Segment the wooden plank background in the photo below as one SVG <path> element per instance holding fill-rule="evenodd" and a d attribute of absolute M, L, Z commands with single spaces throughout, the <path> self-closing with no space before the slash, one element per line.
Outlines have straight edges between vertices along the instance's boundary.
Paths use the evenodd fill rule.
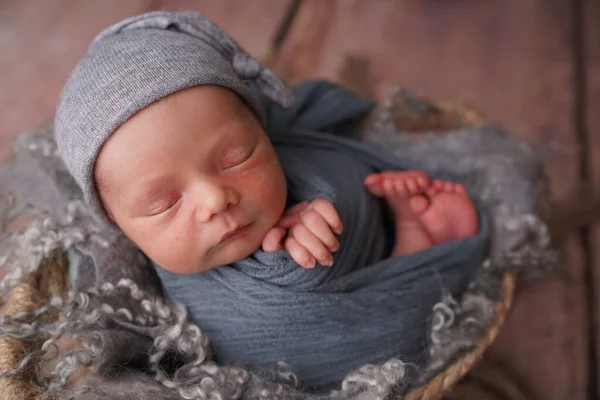
<path fill-rule="evenodd" d="M 578 196 L 584 181 L 600 181 L 600 137 L 596 132 L 600 119 L 595 111 L 600 105 L 600 6 L 597 0 L 515 0 L 477 1 L 305 0 L 301 2 L 275 60 L 276 67 L 295 79 L 322 77 L 337 80 L 346 56 L 355 56 L 368 62 L 367 79 L 375 97 L 382 99 L 392 83 L 399 83 L 426 96 L 465 102 L 482 111 L 489 119 L 498 121 L 518 137 L 535 143 L 549 158 L 553 192 L 560 200 Z M 256 57 L 268 56 L 273 38 L 291 2 L 280 0 L 169 0 L 159 1 L 141 0 L 89 2 L 70 0 L 27 1 L 0 0 L 0 162 L 10 157 L 9 143 L 18 132 L 36 129 L 51 120 L 61 86 L 95 34 L 104 27 L 127 16 L 153 9 L 200 11 L 219 24 Z M 528 399 L 555 400 L 592 400 L 598 397 L 597 377 L 599 304 L 600 272 L 600 229 L 589 229 L 569 236 L 560 268 L 541 280 L 523 283 L 507 324 L 488 356 L 504 366 L 528 393 Z M 462 398 L 483 398 L 481 390 L 471 389 Z"/>
<path fill-rule="evenodd" d="M 585 145 L 585 158 L 582 163 L 585 168 L 584 179 L 597 185 L 600 180 L 600 35 L 600 2 L 593 0 L 584 0 L 580 6 L 578 22 L 582 25 L 582 32 L 579 41 L 579 48 L 580 60 L 576 63 L 580 66 L 579 78 L 577 84 L 581 101 L 578 120 L 582 140 Z M 595 374 L 590 374 L 590 393 L 600 398 L 600 380 L 598 376 L 600 372 L 600 267 L 600 227 L 596 226 L 585 232 L 586 236 L 589 255 L 587 273 L 589 284 L 588 296 L 590 312 L 590 324 L 593 335 L 590 344 L 590 364 Z"/>

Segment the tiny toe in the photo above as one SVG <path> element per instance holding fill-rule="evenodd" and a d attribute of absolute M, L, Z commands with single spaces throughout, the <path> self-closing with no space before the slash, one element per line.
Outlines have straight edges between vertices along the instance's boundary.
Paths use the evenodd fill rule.
<path fill-rule="evenodd" d="M 371 174 L 364 179 L 364 184 L 366 185 L 370 185 L 375 184 L 381 182 L 382 178 L 382 175 L 380 174 Z"/>
<path fill-rule="evenodd" d="M 425 193 L 428 197 L 432 197 L 438 194 L 439 191 L 437 187 L 433 185 L 426 189 Z"/>
<path fill-rule="evenodd" d="M 465 195 L 467 194 L 465 187 L 461 184 L 457 184 L 455 187 L 456 192 L 460 194 Z"/>
<path fill-rule="evenodd" d="M 414 214 L 421 214 L 425 212 L 429 207 L 430 204 L 428 199 L 425 196 L 421 195 L 414 195 L 416 196 L 411 196 L 408 203 L 411 210 Z"/>
<path fill-rule="evenodd" d="M 427 179 L 423 177 L 419 177 L 418 179 L 417 177 L 417 182 L 421 190 L 425 189 L 428 185 L 428 181 Z"/>
<path fill-rule="evenodd" d="M 407 189 L 405 183 L 405 182 L 401 180 L 397 180 L 394 185 L 395 187 L 396 193 L 401 196 L 407 195 L 406 194 Z"/>
<path fill-rule="evenodd" d="M 384 195 L 384 191 L 381 183 L 379 182 L 365 182 L 365 186 L 368 190 L 369 192 L 375 196 L 380 197 Z"/>
<path fill-rule="evenodd" d="M 418 185 L 415 179 L 407 179 L 406 182 L 406 186 L 408 190 L 411 194 L 416 194 L 419 189 Z"/>
<path fill-rule="evenodd" d="M 444 185 L 444 182 L 441 180 L 437 179 L 432 183 L 432 187 L 436 188 L 438 190 L 442 190 Z"/>
<path fill-rule="evenodd" d="M 448 193 L 450 193 L 454 192 L 455 188 L 455 184 L 451 182 L 444 182 L 443 186 L 443 190 Z"/>
<path fill-rule="evenodd" d="M 392 180 L 386 179 L 388 180 L 384 180 L 382 184 L 384 192 L 388 194 L 389 194 L 395 190 L 394 186 L 394 182 Z"/>

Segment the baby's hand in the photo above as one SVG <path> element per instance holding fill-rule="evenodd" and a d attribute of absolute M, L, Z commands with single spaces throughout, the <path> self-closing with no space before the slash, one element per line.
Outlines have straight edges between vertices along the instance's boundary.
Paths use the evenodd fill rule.
<path fill-rule="evenodd" d="M 313 268 L 317 261 L 322 265 L 327 266 L 332 264 L 333 260 L 332 253 L 338 250 L 340 244 L 334 234 L 341 234 L 343 229 L 341 219 L 331 202 L 323 199 L 316 199 L 310 203 L 306 201 L 295 205 L 286 210 L 277 225 L 268 232 L 263 239 L 262 247 L 265 252 L 272 252 L 285 249 L 297 263 L 306 268 Z"/>

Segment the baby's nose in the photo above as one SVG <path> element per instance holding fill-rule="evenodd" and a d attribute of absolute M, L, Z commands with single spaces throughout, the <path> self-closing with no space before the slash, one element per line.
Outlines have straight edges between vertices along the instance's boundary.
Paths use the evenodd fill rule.
<path fill-rule="evenodd" d="M 239 199 L 234 190 L 216 183 L 209 183 L 205 182 L 197 192 L 197 213 L 198 221 L 204 223 L 210 221 L 213 217 L 222 213 L 232 205 L 237 203 Z"/>

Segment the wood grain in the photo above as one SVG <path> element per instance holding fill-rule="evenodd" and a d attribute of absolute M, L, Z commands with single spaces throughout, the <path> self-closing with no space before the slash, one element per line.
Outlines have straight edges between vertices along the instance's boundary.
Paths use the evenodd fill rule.
<path fill-rule="evenodd" d="M 280 53 L 279 66 L 298 80 L 316 76 L 335 80 L 347 54 L 370 60 L 370 82 L 377 98 L 383 98 L 391 83 L 398 82 L 424 95 L 472 104 L 492 120 L 501 122 L 515 136 L 532 142 L 549 155 L 553 192 L 559 199 L 568 198 L 579 189 L 580 173 L 574 117 L 574 71 L 572 49 L 572 4 L 567 0 L 512 0 L 492 2 L 468 1 L 407 1 L 399 2 L 360 0 L 332 1 L 306 0 Z M 491 352 L 527 382 L 536 398 L 550 400 L 586 398 L 587 372 L 587 334 L 584 256 L 579 238 L 575 236 L 569 238 L 561 268 L 542 280 L 524 285 L 507 324 Z"/>
<path fill-rule="evenodd" d="M 259 58 L 265 56 L 270 50 L 270 43 L 284 15 L 289 2 L 288 0 L 254 0 L 250 1 L 240 0 L 158 0 L 153 5 L 153 9 L 158 9 L 172 11 L 193 11 L 200 12 L 218 25 L 234 38 L 242 47 L 252 55 Z"/>
<path fill-rule="evenodd" d="M 583 119 L 581 128 L 587 141 L 586 151 L 588 171 L 587 178 L 593 183 L 600 194 L 600 52 L 600 2 L 593 0 L 583 0 L 581 12 L 582 32 L 582 50 L 581 58 L 583 63 L 582 76 L 579 84 L 582 92 L 581 115 Z M 590 242 L 591 259 L 590 284 L 593 285 L 589 293 L 592 310 L 590 317 L 595 335 L 595 353 L 591 363 L 593 369 L 590 379 L 596 378 L 591 383 L 590 391 L 595 395 L 600 396 L 600 244 L 600 225 L 590 228 Z"/>

